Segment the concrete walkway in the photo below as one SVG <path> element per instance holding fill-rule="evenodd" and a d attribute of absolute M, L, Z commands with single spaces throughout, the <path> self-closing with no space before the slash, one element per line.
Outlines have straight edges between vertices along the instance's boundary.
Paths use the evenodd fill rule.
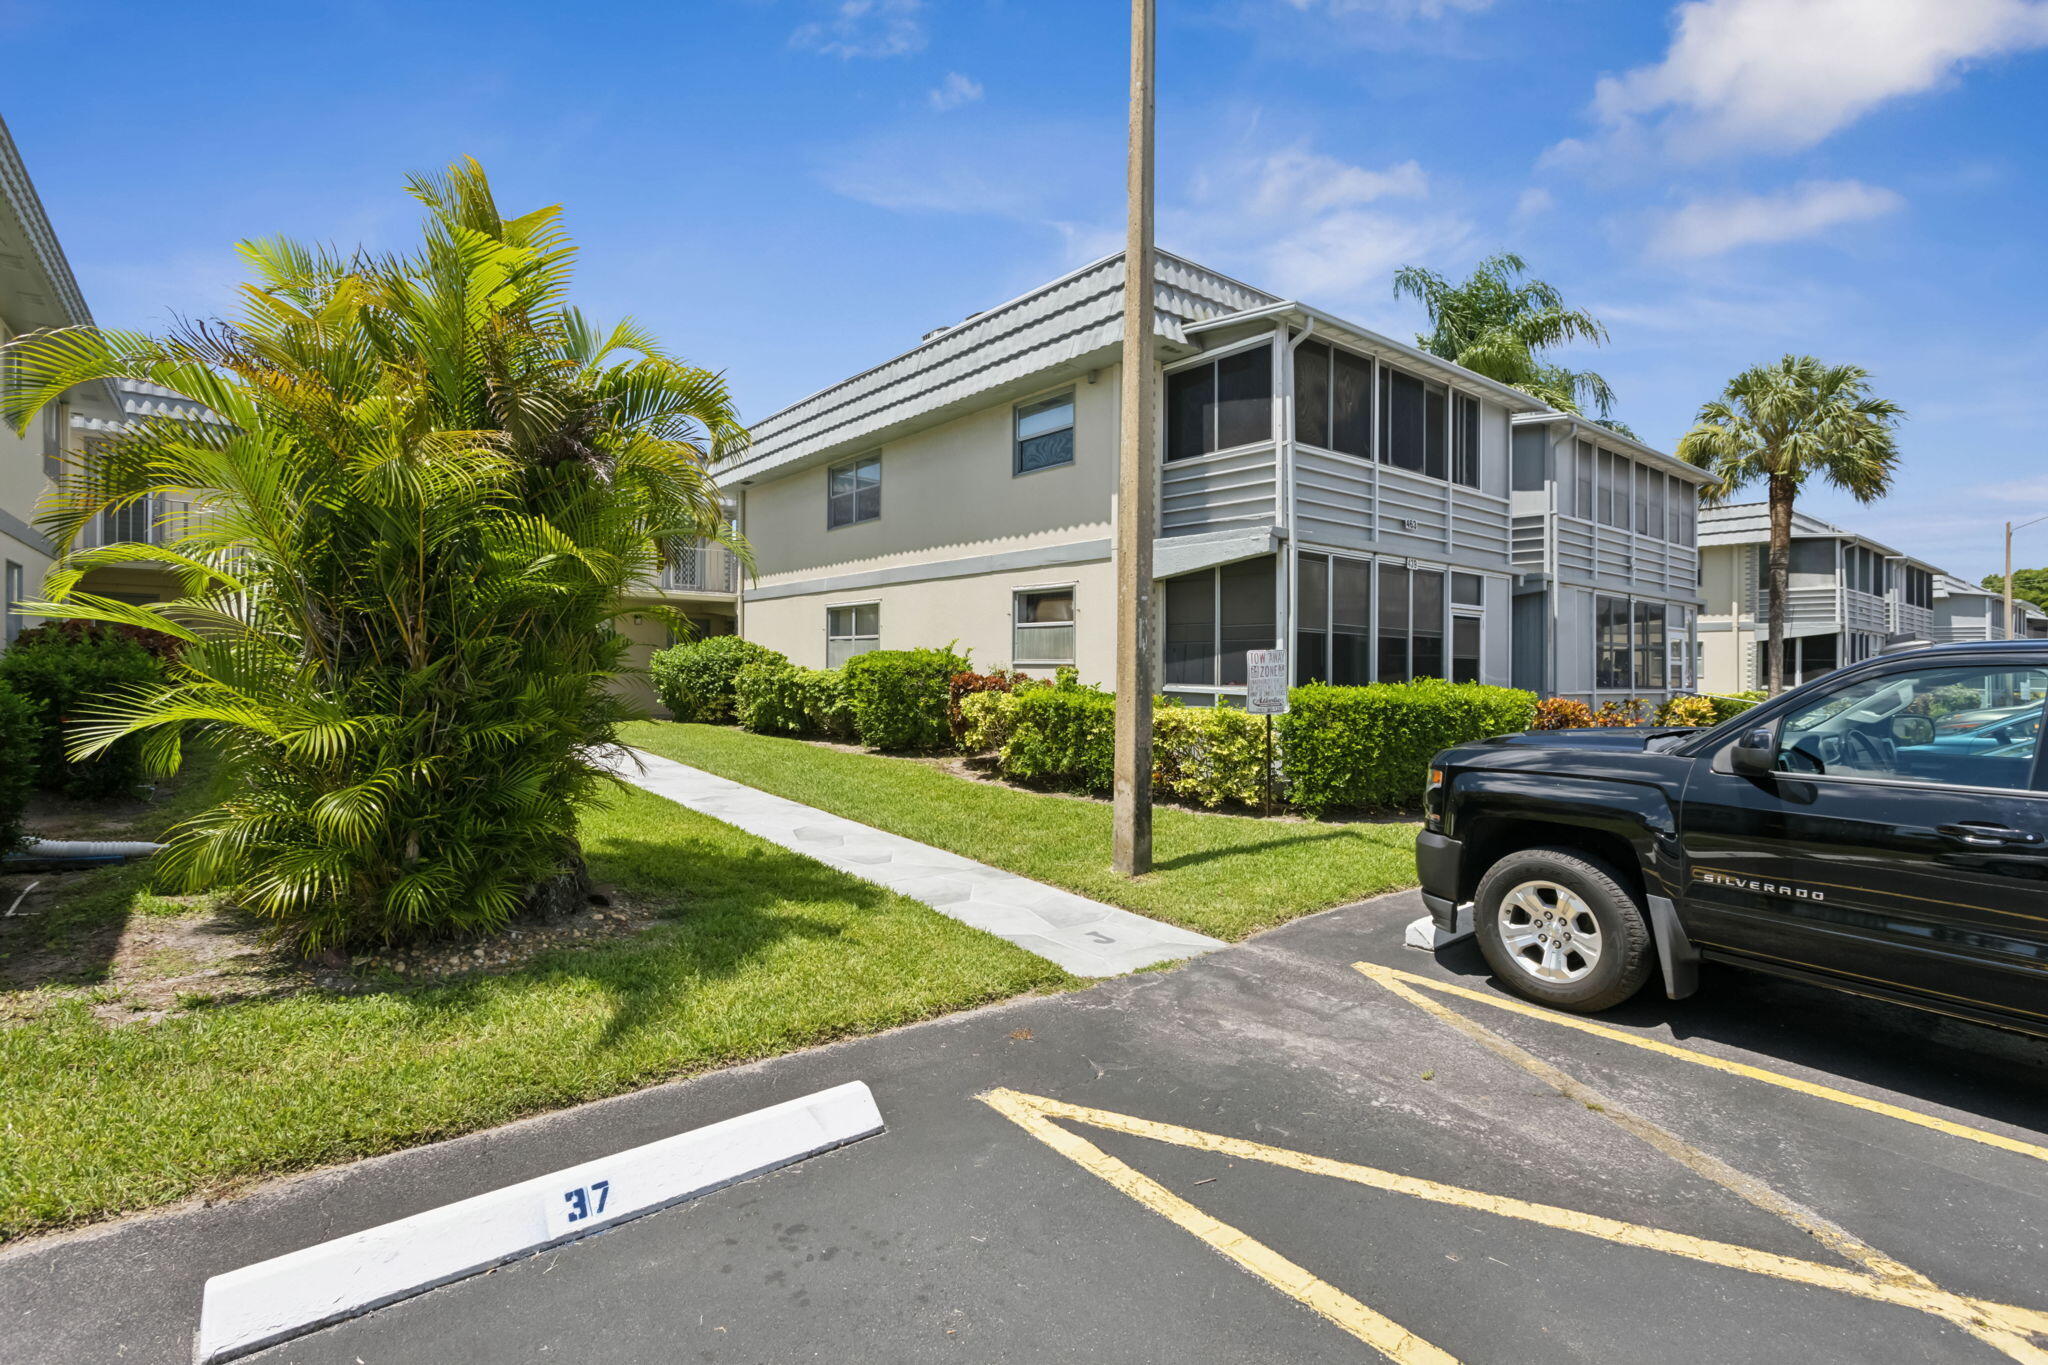
<path fill-rule="evenodd" d="M 1157 963 L 1196 956 L 1224 946 L 1222 941 L 1091 900 L 642 751 L 633 750 L 612 769 L 627 782 L 866 881 L 923 902 L 942 914 L 1005 939 L 1080 976 L 1111 977 Z"/>

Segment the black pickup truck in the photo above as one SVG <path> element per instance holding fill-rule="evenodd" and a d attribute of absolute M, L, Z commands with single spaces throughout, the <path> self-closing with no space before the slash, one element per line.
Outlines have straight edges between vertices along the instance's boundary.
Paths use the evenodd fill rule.
<path fill-rule="evenodd" d="M 1876 658 L 1832 673 L 1705 730 L 1609 729 L 1533 732 L 1454 747 L 1433 760 L 1417 857 L 1424 897 L 1438 926 L 1455 933 L 1464 909 L 1491 969 L 1519 995 L 1560 1008 L 1593 1013 L 1631 997 L 1656 970 L 1674 1000 L 1694 992 L 1700 960 L 1724 961 L 2048 1037 L 2048 774 L 2039 741 L 2048 682 L 2048 641 L 1949 645 Z"/>

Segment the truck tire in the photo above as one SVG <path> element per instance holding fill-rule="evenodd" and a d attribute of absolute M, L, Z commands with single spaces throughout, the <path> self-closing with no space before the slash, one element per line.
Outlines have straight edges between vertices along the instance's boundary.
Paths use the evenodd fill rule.
<path fill-rule="evenodd" d="M 1650 932 L 1638 900 L 1608 864 L 1574 849 L 1535 846 L 1502 856 L 1482 877 L 1474 899 L 1474 930 L 1487 964 L 1511 991 L 1535 1002 L 1575 1012 L 1592 1013 L 1610 1008 L 1633 997 L 1649 978 L 1655 960 Z"/>

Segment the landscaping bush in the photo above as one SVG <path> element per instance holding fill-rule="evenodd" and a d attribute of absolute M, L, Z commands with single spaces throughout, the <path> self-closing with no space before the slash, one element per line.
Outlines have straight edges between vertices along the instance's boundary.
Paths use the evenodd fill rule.
<path fill-rule="evenodd" d="M 977 755 L 998 753 L 1007 743 L 1014 732 L 1020 693 L 990 690 L 965 695 L 960 702 L 959 747 L 964 754 Z"/>
<path fill-rule="evenodd" d="M 1718 722 L 1717 709 L 1712 699 L 1701 696 L 1678 696 L 1668 700 L 1657 710 L 1657 724 L 1667 726 L 1710 727 Z"/>
<path fill-rule="evenodd" d="M 1592 710 L 1585 702 L 1565 697 L 1543 698 L 1535 707 L 1535 718 L 1530 728 L 1534 730 L 1559 730 L 1591 727 L 1594 723 Z"/>
<path fill-rule="evenodd" d="M 1254 807 L 1263 801 L 1266 789 L 1266 719 L 1234 707 L 1188 707 L 1168 703 L 1155 712 L 1153 730 L 1154 790 L 1213 808 L 1231 802 Z M 1272 784 L 1276 795 L 1283 789 L 1278 779 Z M 1276 737 L 1275 762 L 1279 758 Z"/>
<path fill-rule="evenodd" d="M 1430 758 L 1439 750 L 1460 743 L 1528 729 L 1535 716 L 1536 698 L 1529 692 L 1480 684 L 1421 680 L 1409 683 L 1343 687 L 1313 684 L 1292 690 L 1289 713 L 1278 718 L 1289 800 L 1314 816 L 1334 809 L 1412 807 L 1420 802 Z"/>
<path fill-rule="evenodd" d="M 842 670 L 801 669 L 797 670 L 808 729 L 814 736 L 837 741 L 850 741 L 856 737 L 855 725 L 845 676 Z"/>
<path fill-rule="evenodd" d="M 1708 698 L 1713 705 L 1716 723 L 1749 709 L 1766 698 L 1767 694 L 1763 689 L 1730 694 L 1714 695 Z"/>
<path fill-rule="evenodd" d="M 1604 702 L 1594 714 L 1593 725 L 1597 728 L 1634 728 L 1648 723 L 1650 716 L 1644 701 L 1639 698 L 1629 698 L 1624 700 L 1611 700 Z"/>
<path fill-rule="evenodd" d="M 962 704 L 966 697 L 989 692 L 1008 693 L 1020 685 L 1029 685 L 1033 680 L 1022 671 L 1007 671 L 999 669 L 987 674 L 964 671 L 955 674 L 949 681 L 949 718 L 956 744 L 963 738 L 965 722 Z"/>
<path fill-rule="evenodd" d="M 756 661 L 743 665 L 734 676 L 734 717 L 742 728 L 756 733 L 794 735 L 809 733 L 810 727 L 805 706 L 805 693 L 799 668 L 780 660 Z"/>
<path fill-rule="evenodd" d="M 1113 784 L 1114 746 L 1114 698 L 1105 690 L 1080 685 L 1064 674 L 1057 684 L 1012 692 L 1013 713 L 1010 732 L 1000 751 L 1000 770 L 1005 777 L 1024 782 L 1087 792 L 1108 792 Z"/>
<path fill-rule="evenodd" d="M 952 741 L 950 682 L 955 674 L 967 671 L 968 660 L 949 649 L 929 648 L 913 650 L 877 650 L 854 656 L 841 670 L 855 733 L 865 746 L 888 751 L 927 751 L 947 748 Z"/>
<path fill-rule="evenodd" d="M 23 837 L 21 817 L 34 783 L 41 738 L 39 706 L 0 680 L 0 853 L 10 852 L 19 845 Z"/>
<path fill-rule="evenodd" d="M 136 687 L 164 681 L 164 663 L 140 637 L 154 636 L 156 632 L 114 629 L 93 622 L 71 621 L 24 631 L 0 658 L 0 679 L 40 711 L 39 740 L 34 764 L 35 780 L 44 789 L 76 797 L 95 798 L 129 794 L 142 779 L 142 737 L 130 735 L 91 759 L 75 762 L 67 758 L 66 747 L 97 706 Z"/>
<path fill-rule="evenodd" d="M 656 693 L 676 721 L 720 724 L 734 722 L 735 688 L 738 673 L 750 663 L 788 663 L 785 655 L 732 634 L 683 643 L 652 654 L 648 669 Z"/>

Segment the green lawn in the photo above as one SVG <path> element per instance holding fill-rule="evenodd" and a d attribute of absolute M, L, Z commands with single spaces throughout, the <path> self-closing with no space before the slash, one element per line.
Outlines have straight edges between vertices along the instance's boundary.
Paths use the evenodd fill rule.
<path fill-rule="evenodd" d="M 78 999 L 0 1033 L 0 1238 L 82 1222 L 259 1177 L 389 1151 L 718 1066 L 937 1015 L 1024 992 L 1077 984 L 1058 968 L 1001 940 L 637 790 L 588 816 L 583 833 L 593 874 L 630 897 L 673 904 L 675 914 L 634 938 L 551 955 L 512 973 L 356 996 L 314 994 L 201 1008 L 148 1025 L 107 1026 Z"/>
<path fill-rule="evenodd" d="M 1107 803 L 971 780 L 919 761 L 842 751 L 795 740 L 755 735 L 735 728 L 645 721 L 625 728 L 626 742 L 757 788 L 1187 928 L 1233 940 L 1300 915 L 1414 884 L 1414 825 L 1403 823 L 1338 825 L 1229 816 L 1161 806 L 1155 813 L 1155 872 L 1134 881 L 1119 877 L 1109 867 L 1111 812 Z"/>

